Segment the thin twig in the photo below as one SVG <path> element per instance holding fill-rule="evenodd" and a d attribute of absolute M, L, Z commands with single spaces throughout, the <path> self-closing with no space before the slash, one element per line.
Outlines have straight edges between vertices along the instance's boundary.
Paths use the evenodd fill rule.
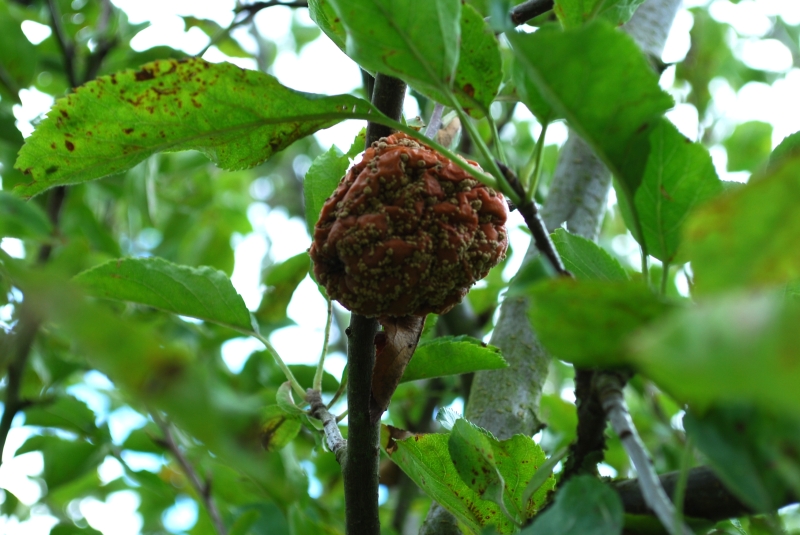
<path fill-rule="evenodd" d="M 20 394 L 24 372 L 31 349 L 40 324 L 38 319 L 34 317 L 23 307 L 18 325 L 18 330 L 15 336 L 5 339 L 10 351 L 3 351 L 4 354 L 8 352 L 11 356 L 8 366 L 3 415 L 0 421 L 0 465 L 2 465 L 2 456 L 4 448 L 13 420 L 18 413 L 32 404 L 29 400 L 21 399 Z"/>
<path fill-rule="evenodd" d="M 443 105 L 437 102 L 432 113 L 430 120 L 426 128 L 425 132 L 425 136 L 429 138 L 434 139 L 437 133 L 441 126 L 442 122 L 442 118 L 444 107 Z"/>
<path fill-rule="evenodd" d="M 84 76 L 83 84 L 93 79 L 97 76 L 103 61 L 109 52 L 115 47 L 118 42 L 116 35 L 109 39 L 107 33 L 113 11 L 110 0 L 102 0 L 101 11 L 100 17 L 96 28 L 96 32 L 99 36 L 97 46 L 93 52 L 89 55 Z"/>
<path fill-rule="evenodd" d="M 0 85 L 3 85 L 12 96 L 16 103 L 21 103 L 19 97 L 19 93 L 20 89 L 18 85 L 10 73 L 6 70 L 2 64 L 0 64 Z"/>
<path fill-rule="evenodd" d="M 313 389 L 321 391 L 324 369 L 324 364 L 327 353 L 332 319 L 332 301 L 329 297 L 327 300 L 327 317 L 324 338 L 323 345 L 313 381 L 312 386 Z"/>
<path fill-rule="evenodd" d="M 75 88 L 79 85 L 75 69 L 75 50 L 74 45 L 70 43 L 67 35 L 61 23 L 60 14 L 56 5 L 55 0 L 48 0 L 48 5 L 51 17 L 51 27 L 61 50 L 64 62 L 64 70 L 71 88 Z"/>
<path fill-rule="evenodd" d="M 235 13 L 234 19 L 229 26 L 223 29 L 213 36 L 210 41 L 201 51 L 196 54 L 197 57 L 202 57 L 210 48 L 223 40 L 235 29 L 251 22 L 257 13 L 264 9 L 271 7 L 280 6 L 299 8 L 308 8 L 308 1 L 302 1 L 283 2 L 279 1 L 268 1 L 266 2 L 258 2 L 238 8 Z M 239 18 L 240 14 L 245 14 L 243 18 Z"/>
<path fill-rule="evenodd" d="M 345 367 L 345 373 L 343 373 L 341 381 L 339 387 L 329 402 L 326 406 L 329 410 L 337 402 L 344 393 L 346 391 L 348 379 L 347 369 Z"/>
<path fill-rule="evenodd" d="M 255 337 L 257 339 L 262 343 L 273 358 L 275 362 L 281 370 L 294 391 L 301 398 L 305 396 L 305 391 L 295 377 L 268 339 L 259 333 L 254 331 L 240 330 L 244 334 Z"/>
<path fill-rule="evenodd" d="M 497 162 L 502 171 L 505 178 L 510 186 L 515 192 L 519 198 L 523 200 L 523 204 L 516 207 L 519 211 L 526 223 L 534 238 L 535 244 L 538 249 L 547 259 L 558 274 L 567 277 L 572 277 L 572 275 L 565 267 L 551 239 L 534 201 L 529 199 L 524 189 L 513 171 L 501 163 Z"/>
<path fill-rule="evenodd" d="M 730 492 L 711 468 L 704 466 L 688 469 L 683 512 L 686 517 L 699 518 L 715 521 L 755 514 L 754 510 L 742 503 L 740 499 Z M 645 504 L 638 478 L 611 482 L 611 488 L 617 492 L 622 500 L 626 513 L 637 515 L 653 515 L 653 511 Z M 682 476 L 682 470 L 660 475 L 659 479 L 668 495 L 676 495 Z M 784 506 L 797 502 L 797 497 L 787 496 L 777 505 Z"/>
<path fill-rule="evenodd" d="M 516 6 L 511 10 L 510 15 L 513 24 L 516 26 L 523 24 L 528 21 L 553 9 L 554 5 L 554 0 L 528 0 Z"/>
<path fill-rule="evenodd" d="M 693 533 L 687 526 L 676 522 L 676 513 L 675 508 L 661 484 L 658 476 L 653 467 L 648 453 L 638 434 L 629 414 L 622 391 L 625 382 L 620 374 L 611 372 L 600 372 L 595 377 L 597 393 L 600 401 L 614 430 L 619 437 L 629 457 L 639 476 L 639 481 L 645 501 L 671 535 L 686 535 Z"/>
<path fill-rule="evenodd" d="M 344 467 L 346 462 L 347 447 L 347 442 L 343 437 L 337 423 L 337 418 L 331 414 L 322 399 L 319 390 L 307 389 L 306 400 L 310 405 L 310 415 L 320 420 L 323 424 L 323 429 L 328 447 L 334 454 L 340 466 Z"/>
<path fill-rule="evenodd" d="M 202 479 L 198 474 L 176 442 L 169 424 L 162 419 L 154 410 L 151 414 L 154 421 L 161 430 L 164 436 L 163 440 L 163 444 L 171 453 L 177 461 L 196 492 L 203 502 L 216 530 L 219 535 L 227 535 L 227 530 L 211 493 L 211 486 L 209 482 Z"/>

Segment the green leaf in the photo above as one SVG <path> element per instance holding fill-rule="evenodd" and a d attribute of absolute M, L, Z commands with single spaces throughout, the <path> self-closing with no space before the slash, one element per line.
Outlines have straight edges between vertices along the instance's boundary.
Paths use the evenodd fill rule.
<path fill-rule="evenodd" d="M 516 435 L 507 440 L 499 441 L 487 431 L 472 424 L 466 420 L 460 418 L 454 425 L 449 442 L 451 458 L 463 481 L 483 498 L 499 505 L 504 512 L 513 516 L 520 522 L 532 517 L 536 514 L 538 507 L 545 502 L 547 493 L 553 488 L 555 480 L 552 474 L 552 466 L 546 474 L 539 474 L 539 469 L 546 464 L 544 453 L 528 436 Z M 514 530 L 514 523 L 508 517 L 501 517 L 497 523 L 501 531 Z M 525 496 L 529 483 L 538 476 L 542 479 L 538 487 L 526 501 Z"/>
<path fill-rule="evenodd" d="M 313 161 L 306 174 L 303 183 L 307 227 L 313 238 L 314 229 L 325 201 L 334 191 L 350 166 L 350 160 L 337 146 L 332 146 L 328 151 L 320 155 Z"/>
<path fill-rule="evenodd" d="M 539 122 L 551 121 L 559 118 L 550 103 L 544 98 L 536 85 L 528 74 L 525 64 L 527 60 L 524 55 L 523 47 L 514 47 L 513 51 L 515 55 L 511 63 L 511 73 L 516 89 L 517 94 L 521 101 L 536 117 Z"/>
<path fill-rule="evenodd" d="M 558 229 L 550 236 L 566 267 L 579 280 L 594 280 L 627 281 L 629 277 L 619 262 L 598 245 L 592 241 L 562 229 Z"/>
<path fill-rule="evenodd" d="M 261 436 L 262 446 L 268 451 L 277 451 L 289 444 L 300 432 L 302 425 L 298 416 L 290 414 L 279 405 L 272 405 L 265 408 L 262 415 L 261 432 Z"/>
<path fill-rule="evenodd" d="M 13 90 L 18 90 L 26 88 L 32 84 L 36 71 L 38 55 L 36 47 L 28 41 L 21 29 L 20 20 L 12 15 L 7 4 L 4 2 L 0 4 L 0 50 L 4 51 L 0 56 L 0 67 L 13 85 Z M 10 91 L 5 82 L 0 84 L 0 97 L 9 99 L 20 104 L 19 95 L 14 91 Z"/>
<path fill-rule="evenodd" d="M 27 238 L 45 240 L 51 236 L 52 226 L 45 213 L 36 204 L 27 202 L 5 191 L 0 191 L 0 238 L 4 237 Z"/>
<path fill-rule="evenodd" d="M 729 489 L 745 503 L 758 512 L 768 513 L 791 500 L 790 496 L 799 490 L 800 460 L 792 454 L 800 440 L 800 420 L 788 418 L 741 405 L 717 407 L 701 414 L 689 410 L 683 420 L 687 435 L 691 437 L 695 446 L 706 456 L 714 470 Z"/>
<path fill-rule="evenodd" d="M 556 494 L 554 503 L 545 512 L 538 516 L 532 525 L 522 531 L 520 535 L 618 535 L 622 533 L 624 512 L 622 503 L 618 495 L 606 485 L 593 476 L 579 476 L 569 480 Z"/>
<path fill-rule="evenodd" d="M 461 9 L 459 57 L 454 79 L 453 88 L 458 101 L 471 116 L 482 117 L 489 108 L 495 97 L 503 77 L 501 56 L 497 39 L 483 17 L 469 4 L 464 4 Z M 438 91 L 431 91 L 431 95 L 437 102 L 447 102 L 446 98 Z"/>
<path fill-rule="evenodd" d="M 587 21 L 599 16 L 607 20 L 616 26 L 623 24 L 631 19 L 636 10 L 645 0 L 554 0 L 554 11 L 559 20 L 565 28 L 573 28 L 581 26 Z"/>
<path fill-rule="evenodd" d="M 307 252 L 302 252 L 280 263 L 271 266 L 265 270 L 264 280 L 265 288 L 259 306 L 254 315 L 262 329 L 262 334 L 271 328 L 284 325 L 289 320 L 286 315 L 287 308 L 296 289 L 308 273 L 311 265 L 310 259 Z"/>
<path fill-rule="evenodd" d="M 632 39 L 604 21 L 595 21 L 576 30 L 560 31 L 546 27 L 532 34 L 509 32 L 507 36 L 528 77 L 559 115 L 565 117 L 570 127 L 576 130 L 620 180 L 625 197 L 630 203 L 642 179 L 649 148 L 648 134 L 664 111 L 673 105 L 673 99 L 659 87 L 658 78 Z"/>
<path fill-rule="evenodd" d="M 261 517 L 261 513 L 257 510 L 252 509 L 245 512 L 239 516 L 231 527 L 228 535 L 248 535 L 251 529 L 259 518 Z"/>
<path fill-rule="evenodd" d="M 602 17 L 617 26 L 627 23 L 632 18 L 639 6 L 643 4 L 646 0 L 604 0 L 598 11 L 598 16 Z"/>
<path fill-rule="evenodd" d="M 41 451 L 44 462 L 44 469 L 42 475 L 49 491 L 74 480 L 91 470 L 97 467 L 106 455 L 106 448 L 99 444 L 94 444 L 81 440 L 73 441 L 58 437 L 37 435 L 28 439 L 16 452 L 17 456 L 33 451 Z"/>
<path fill-rule="evenodd" d="M 690 32 L 691 42 L 691 47 L 684 61 L 679 62 L 676 68 L 676 79 L 687 81 L 691 87 L 689 102 L 695 105 L 702 121 L 711 100 L 711 94 L 709 84 L 713 78 L 719 76 L 722 67 L 733 60 L 733 54 L 729 45 L 729 35 L 734 32 L 729 24 L 717 21 L 709 14 L 708 10 L 701 8 L 690 9 L 694 23 Z"/>
<path fill-rule="evenodd" d="M 285 381 L 279 388 L 276 395 L 276 401 L 278 406 L 287 414 L 297 417 L 303 416 L 305 413 L 298 407 L 293 398 L 291 384 L 289 381 Z"/>
<path fill-rule="evenodd" d="M 148 453 L 160 454 L 164 454 L 164 446 L 155 442 L 160 433 L 152 424 L 141 428 L 133 430 L 128 436 L 122 445 L 122 449 L 130 450 Z"/>
<path fill-rule="evenodd" d="M 303 252 L 291 257 L 280 263 L 271 266 L 264 272 L 264 284 L 271 286 L 276 286 L 289 281 L 293 281 L 297 279 L 296 274 L 298 271 L 303 273 L 303 278 L 308 271 L 308 266 L 310 263 L 310 259 L 307 253 Z"/>
<path fill-rule="evenodd" d="M 328 151 L 319 156 L 314 160 L 306 173 L 303 182 L 307 227 L 313 239 L 315 226 L 324 203 L 333 192 L 344 177 L 350 165 L 350 161 L 365 150 L 366 131 L 362 130 L 355 138 L 348 152 L 344 155 L 337 146 L 332 146 Z"/>
<path fill-rule="evenodd" d="M 296 364 L 287 366 L 301 385 L 311 385 L 316 371 L 316 365 L 304 365 Z M 323 371 L 322 392 L 328 392 L 333 393 L 338 389 L 339 383 L 333 375 L 326 371 Z M 269 359 L 273 359 L 270 355 Z"/>
<path fill-rule="evenodd" d="M 72 523 L 62 523 L 53 527 L 50 532 L 50 535 L 102 535 L 102 532 L 96 530 L 88 526 L 84 527 L 79 527 Z"/>
<path fill-rule="evenodd" d="M 683 225 L 691 211 L 701 204 L 722 193 L 722 183 L 718 178 L 708 151 L 700 144 L 691 142 L 680 133 L 669 120 L 662 118 L 650 135 L 650 151 L 641 185 L 635 193 L 635 204 L 644 236 L 647 252 L 663 262 L 672 262 L 679 250 Z M 630 212 L 623 203 L 621 207 L 629 228 L 633 228 Z"/>
<path fill-rule="evenodd" d="M 494 525 L 499 533 L 513 533 L 517 529 L 502 513 L 496 504 L 482 499 L 462 480 L 450 456 L 449 449 L 450 433 L 414 435 L 403 430 L 383 425 L 381 431 L 381 445 L 392 460 L 433 499 L 439 503 L 455 516 L 464 528 L 475 534 L 480 533 L 483 526 Z M 512 503 L 529 518 L 543 505 L 548 491 L 553 488 L 555 479 L 551 477 L 534 495 L 528 503 L 522 504 L 522 497 L 528 483 L 545 460 L 544 452 L 527 436 L 516 435 L 507 440 L 499 441 L 480 428 L 474 428 L 489 440 L 495 459 L 495 464 L 506 484 L 505 490 L 507 503 Z"/>
<path fill-rule="evenodd" d="M 51 403 L 40 403 L 25 409 L 25 425 L 48 427 L 55 427 L 75 432 L 81 435 L 93 435 L 97 430 L 95 423 L 95 414 L 81 401 L 70 396 L 60 396 Z"/>
<path fill-rule="evenodd" d="M 800 417 L 800 407 L 797 402 L 797 386 L 800 382 L 800 329 L 800 306 L 796 301 L 784 299 L 781 291 L 764 295 L 739 295 L 706 301 L 693 308 L 678 311 L 639 334 L 631 345 L 633 363 L 646 375 L 682 403 L 687 402 L 700 410 L 714 403 L 750 402 L 767 409 Z"/>
<path fill-rule="evenodd" d="M 483 370 L 501 369 L 509 366 L 501 354 L 499 348 L 487 345 L 476 339 L 465 336 L 445 336 L 421 343 L 417 348 L 400 381 L 405 382 L 449 375 L 456 375 Z"/>
<path fill-rule="evenodd" d="M 438 91 L 453 84 L 459 53 L 461 2 L 457 0 L 441 0 L 434 2 L 421 2 L 414 0 L 397 0 L 390 2 L 383 0 L 329 0 L 347 31 L 346 51 L 349 56 L 365 69 L 397 77 L 424 91 Z"/>
<path fill-rule="evenodd" d="M 530 321 L 545 348 L 556 357 L 579 366 L 590 367 L 596 366 L 605 367 L 626 363 L 626 342 L 633 333 L 668 311 L 670 306 L 640 283 L 610 281 L 557 279 L 543 282 L 530 289 L 529 294 L 532 300 L 529 312 Z"/>
<path fill-rule="evenodd" d="M 723 143 L 728 155 L 727 171 L 755 171 L 767 161 L 772 149 L 772 135 L 773 129 L 771 124 L 758 121 L 749 121 L 737 125 L 732 134 Z"/>
<path fill-rule="evenodd" d="M 773 150 L 770 156 L 769 163 L 770 166 L 774 166 L 784 158 L 800 155 L 800 132 L 796 132 L 783 139 L 779 145 Z"/>
<path fill-rule="evenodd" d="M 444 507 L 474 534 L 480 533 L 481 526 L 490 524 L 500 512 L 496 505 L 483 500 L 463 482 L 451 460 L 448 448 L 449 434 L 437 434 L 415 435 L 382 425 L 381 430 L 381 445 L 389 456 L 425 493 Z"/>
<path fill-rule="evenodd" d="M 54 186 L 80 183 L 127 170 L 156 152 L 194 149 L 201 151 L 223 169 L 241 169 L 259 164 L 298 139 L 346 119 L 358 104 L 363 104 L 366 112 L 370 104 L 349 95 L 326 97 L 296 92 L 280 85 L 276 79 L 260 72 L 244 70 L 230 64 L 211 64 L 197 58 L 186 60 L 163 60 L 145 65 L 137 71 L 128 70 L 92 81 L 59 100 L 21 150 L 16 167 L 31 176 L 27 183 L 18 185 L 13 192 L 27 198 Z"/>
<path fill-rule="evenodd" d="M 685 251 L 692 264 L 695 294 L 712 293 L 738 287 L 753 287 L 780 284 L 800 277 L 800 249 L 797 245 L 797 230 L 800 226 L 800 213 L 797 209 L 796 200 L 800 194 L 800 154 L 781 159 L 760 176 L 755 176 L 745 186 L 727 192 L 694 212 L 686 223 L 685 238 Z"/>
<path fill-rule="evenodd" d="M 347 34 L 341 22 L 331 4 L 329 0 L 309 0 L 308 4 L 309 14 L 311 18 L 319 27 L 334 43 L 339 48 L 344 51 L 346 48 L 346 42 Z"/>
<path fill-rule="evenodd" d="M 452 462 L 463 482 L 483 499 L 500 505 L 501 509 L 505 508 L 503 497 L 504 481 L 496 466 L 494 456 L 491 437 L 484 431 L 462 418 L 456 421 L 451 431 L 448 443 L 448 449 Z"/>
<path fill-rule="evenodd" d="M 216 37 L 226 30 L 213 20 L 201 19 L 191 16 L 183 16 L 185 27 L 185 31 L 189 31 L 192 27 L 197 27 L 210 38 Z M 253 55 L 244 50 L 239 43 L 226 32 L 223 37 L 214 44 L 222 53 L 230 57 L 239 58 L 252 58 Z"/>
<path fill-rule="evenodd" d="M 250 315 L 241 297 L 233 287 L 229 279 L 222 272 L 206 267 L 195 268 L 173 264 L 159 257 L 145 258 L 125 258 L 111 261 L 78 274 L 74 280 L 93 296 L 136 303 L 156 308 L 184 316 L 192 317 L 230 327 L 239 331 L 252 332 L 252 327 Z"/>

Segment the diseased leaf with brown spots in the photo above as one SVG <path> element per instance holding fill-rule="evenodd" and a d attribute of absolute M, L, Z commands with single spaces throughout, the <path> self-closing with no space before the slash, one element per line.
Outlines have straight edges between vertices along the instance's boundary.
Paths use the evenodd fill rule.
<path fill-rule="evenodd" d="M 302 425 L 299 419 L 296 415 L 289 414 L 283 409 L 277 405 L 272 405 L 265 408 L 262 415 L 261 434 L 262 447 L 268 451 L 278 451 L 284 447 L 295 438 L 301 429 Z"/>
<path fill-rule="evenodd" d="M 503 534 L 516 532 L 517 528 L 501 511 L 497 504 L 482 498 L 470 483 L 465 482 L 460 472 L 467 474 L 482 468 L 467 458 L 457 458 L 452 455 L 453 449 L 454 433 L 414 434 L 389 426 L 381 427 L 381 446 L 390 458 L 430 497 L 435 500 L 456 517 L 465 533 L 476 535 L 486 526 L 493 525 L 497 533 Z M 500 441 L 487 432 L 463 420 L 458 420 L 462 432 L 466 428 L 473 431 L 470 437 L 456 437 L 456 449 L 464 447 L 464 442 L 473 438 L 477 435 L 486 440 L 481 441 L 486 454 L 491 456 L 494 467 L 501 477 L 504 499 L 508 509 L 512 509 L 527 519 L 533 517 L 545 501 L 548 492 L 554 487 L 555 479 L 551 474 L 527 502 L 523 503 L 523 496 L 528 483 L 545 460 L 545 453 L 530 437 L 519 435 Z M 453 461 L 468 463 L 458 468 Z"/>
<path fill-rule="evenodd" d="M 200 59 L 162 60 L 147 64 L 136 71 L 128 70 L 92 81 L 59 100 L 20 151 L 16 166 L 31 178 L 13 190 L 20 196 L 31 197 L 55 186 L 80 183 L 127 170 L 156 152 L 194 149 L 201 151 L 223 169 L 241 169 L 257 165 L 298 139 L 348 118 L 360 103 L 367 112 L 369 104 L 348 94 L 328 97 L 297 92 L 280 85 L 276 79 L 260 72 L 244 70 L 231 64 L 212 64 Z"/>

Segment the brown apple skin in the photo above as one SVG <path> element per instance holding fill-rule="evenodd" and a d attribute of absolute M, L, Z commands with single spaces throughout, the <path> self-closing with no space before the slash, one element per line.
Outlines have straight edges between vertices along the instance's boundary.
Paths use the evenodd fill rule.
<path fill-rule="evenodd" d="M 331 297 L 353 312 L 370 317 L 387 316 L 395 317 L 445 313 L 462 300 L 474 283 L 481 279 L 504 258 L 507 248 L 507 207 L 503 195 L 477 181 L 447 158 L 425 145 L 400 132 L 373 143 L 365 152 L 361 161 L 351 168 L 324 205 L 314 231 L 313 242 L 309 252 L 314 264 L 314 274 Z"/>

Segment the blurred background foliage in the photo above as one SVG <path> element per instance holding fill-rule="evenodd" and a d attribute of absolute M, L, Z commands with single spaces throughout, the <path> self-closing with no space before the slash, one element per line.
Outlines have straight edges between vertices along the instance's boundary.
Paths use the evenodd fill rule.
<path fill-rule="evenodd" d="M 200 495 L 171 449 L 177 446 L 205 484 L 232 534 L 343 534 L 343 500 L 340 467 L 307 429 L 283 450 L 262 455 L 263 466 L 251 473 L 227 459 L 212 455 L 197 437 L 151 415 L 148 405 L 115 388 L 59 329 L 44 328 L 38 336 L 22 379 L 21 398 L 33 402 L 14 419 L 0 470 L 0 531 L 10 534 L 212 534 L 216 531 Z M 67 277 L 114 257 L 155 255 L 186 266 L 213 266 L 231 276 L 239 269 L 254 275 L 249 294 L 240 288 L 264 335 L 277 334 L 299 321 L 291 306 L 324 322 L 324 308 L 297 289 L 308 282 L 307 234 L 297 234 L 298 224 L 305 228 L 302 179 L 312 160 L 330 147 L 330 136 L 304 138 L 255 169 L 224 173 L 195 152 L 157 154 L 127 173 L 69 188 L 54 239 L 47 228 L 48 195 L 30 201 L 37 209 L 26 216 L 45 225 L 37 234 L 34 224 L 0 229 L 4 251 L 33 265 L 42 246 L 53 246 L 49 269 Z M 225 1 L 215 21 L 191 3 L 162 0 L 183 17 L 168 44 L 140 47 L 135 38 L 148 30 L 148 21 L 130 23 L 124 2 L 85 0 L 0 0 L 0 175 L 4 192 L 24 179 L 13 166 L 20 146 L 50 102 L 84 81 L 160 58 L 184 58 L 211 43 L 206 59 L 232 61 L 282 77 L 276 61 L 291 63 L 313 80 L 316 73 L 300 60 L 304 48 L 326 40 L 302 8 L 271 7 L 257 13 Z M 787 132 L 772 122 L 744 120 L 729 109 L 736 95 L 800 81 L 800 14 L 779 16 L 774 2 L 696 0 L 681 11 L 673 33 L 678 57 L 669 58 L 661 82 L 679 102 L 672 118 L 686 135 L 710 146 L 720 177 L 740 182 L 764 166 L 771 150 Z M 230 392 L 263 406 L 272 403 L 284 377 L 268 355 L 229 330 L 135 306 L 120 308 L 128 320 L 159 339 L 176 341 L 203 373 L 197 389 L 216 384 L 222 397 Z M 646 380 L 635 379 L 628 393 L 630 410 L 660 473 L 680 468 L 686 441 L 679 406 Z M 439 406 L 462 408 L 471 378 L 449 377 L 400 385 L 389 410 L 388 421 L 410 431 L 436 431 L 435 412 Z M 460 324 L 457 315 L 437 323 L 432 335 L 471 333 L 483 338 L 491 331 L 499 296 L 520 262 L 528 237 L 519 220 L 513 219 L 512 256 L 467 296 L 478 323 Z M 576 419 L 571 366 L 554 361 L 542 402 L 542 418 L 548 426 L 536 439 L 550 455 L 574 440 Z M 382 523 L 386 533 L 415 533 L 431 502 L 388 460 L 382 466 Z M 530 159 L 540 127 L 509 90 L 491 108 L 512 167 L 522 168 Z M 639 252 L 612 198 L 599 242 L 636 276 Z M 341 380 L 347 311 L 335 308 L 330 365 L 322 390 L 332 396 Z M 21 293 L 0 277 L 0 344 L 20 318 Z M 566 129 L 555 124 L 549 133 L 539 199 L 544 200 Z M 294 329 L 294 371 L 303 384 L 309 384 L 319 346 L 310 351 Z M 603 474 L 627 476 L 631 467 L 618 439 L 610 433 Z M 714 533 L 766 533 L 759 519 L 721 522 Z M 433 103 L 412 91 L 406 104 L 407 119 L 430 116 Z M 687 295 L 689 279 L 677 268 L 669 280 L 669 294 Z M 262 22 L 278 13 L 289 29 L 276 39 Z M 182 420 L 204 423 L 202 407 L 182 404 Z M 212 432 L 221 436 L 238 434 L 237 422 L 221 420 Z M 791 507 L 781 515 L 788 529 L 800 530 L 800 515 Z M 359 127 L 341 132 L 335 143 L 346 151 Z M 317 92 L 328 93 L 329 80 L 316 78 Z M 52 29 L 54 12 L 64 38 L 61 44 Z M 742 21 L 750 17 L 767 23 L 754 30 Z M 485 120 L 478 125 L 488 144 L 490 129 Z M 471 1 L 485 16 L 488 1 Z M 232 33 L 224 30 L 232 20 L 243 21 Z M 97 338 L 113 352 L 114 338 Z M 9 381 L 0 381 L 0 398 L 4 399 Z M 471 152 L 469 140 L 461 139 L 461 150 Z M 351 89 L 363 95 L 356 77 Z"/>

